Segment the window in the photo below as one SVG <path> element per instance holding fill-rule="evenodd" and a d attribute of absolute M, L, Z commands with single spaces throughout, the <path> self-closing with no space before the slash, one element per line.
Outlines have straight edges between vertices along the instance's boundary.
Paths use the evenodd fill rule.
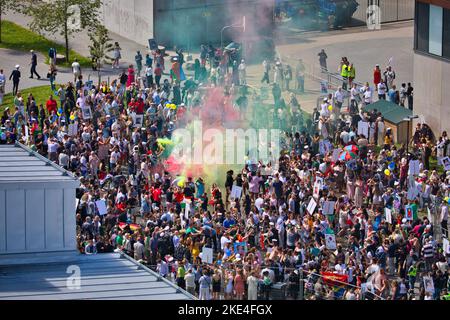
<path fill-rule="evenodd" d="M 450 59 L 450 10 L 437 6 L 422 2 L 416 1 L 415 22 L 415 32 L 414 47 L 416 51 L 422 52 L 440 57 Z"/>
<path fill-rule="evenodd" d="M 440 56 L 442 56 L 442 43 L 443 37 L 442 39 L 443 29 L 443 8 L 434 5 L 430 5 L 429 8 L 430 19 L 429 20 L 429 53 Z"/>
<path fill-rule="evenodd" d="M 442 56 L 450 59 L 450 10 L 446 9 L 444 9 L 443 16 L 443 37 L 442 52 Z"/>
<path fill-rule="evenodd" d="M 415 48 L 419 51 L 428 52 L 429 46 L 429 5 L 421 2 L 417 2 L 416 13 L 416 27 Z"/>

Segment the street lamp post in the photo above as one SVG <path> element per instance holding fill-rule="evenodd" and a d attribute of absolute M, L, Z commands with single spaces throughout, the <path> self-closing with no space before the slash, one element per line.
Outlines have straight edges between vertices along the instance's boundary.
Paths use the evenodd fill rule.
<path fill-rule="evenodd" d="M 227 26 L 224 26 L 221 31 L 221 49 L 223 49 L 223 33 L 226 29 L 231 28 L 243 28 L 245 32 L 245 15 L 243 18 L 243 23 L 241 24 L 235 24 Z"/>

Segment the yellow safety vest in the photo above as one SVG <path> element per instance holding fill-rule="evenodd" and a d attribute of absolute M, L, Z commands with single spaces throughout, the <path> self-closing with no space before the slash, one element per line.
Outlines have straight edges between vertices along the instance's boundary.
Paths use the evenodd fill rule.
<path fill-rule="evenodd" d="M 342 67 L 341 72 L 341 76 L 346 78 L 347 76 L 348 78 L 348 66 L 344 64 Z"/>
<path fill-rule="evenodd" d="M 355 70 L 354 66 L 353 68 L 349 66 L 348 69 L 348 77 L 351 78 L 355 78 Z"/>

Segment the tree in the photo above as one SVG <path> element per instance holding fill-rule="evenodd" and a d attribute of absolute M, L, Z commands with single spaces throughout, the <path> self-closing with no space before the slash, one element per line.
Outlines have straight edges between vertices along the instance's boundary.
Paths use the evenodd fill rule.
<path fill-rule="evenodd" d="M 108 30 L 102 25 L 97 25 L 89 34 L 89 36 L 91 43 L 89 46 L 90 53 L 92 60 L 96 62 L 96 64 L 98 75 L 98 81 L 99 87 L 101 82 L 101 77 L 100 73 L 101 69 L 101 64 L 107 62 L 112 62 L 113 58 L 107 54 L 114 51 L 114 47 L 112 43 L 112 40 L 109 36 Z"/>
<path fill-rule="evenodd" d="M 16 0 L 0 0 L 0 44 L 2 41 L 2 24 L 1 26 L 2 18 L 3 14 L 7 12 L 8 11 L 13 10 L 16 8 L 17 2 Z"/>
<path fill-rule="evenodd" d="M 30 28 L 36 32 L 41 33 L 44 31 L 51 33 L 58 33 L 65 38 L 65 49 L 66 61 L 70 62 L 69 53 L 69 40 L 72 35 L 83 30 L 94 28 L 99 22 L 99 10 L 103 0 L 27 0 L 21 12 L 32 17 L 32 22 L 29 24 Z"/>

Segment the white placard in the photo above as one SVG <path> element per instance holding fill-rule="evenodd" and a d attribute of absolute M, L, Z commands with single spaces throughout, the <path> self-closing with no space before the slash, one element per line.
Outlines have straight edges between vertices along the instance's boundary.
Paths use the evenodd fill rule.
<path fill-rule="evenodd" d="M 442 157 L 441 162 L 444 167 L 445 171 L 449 171 L 450 169 L 450 159 L 448 156 L 443 158 Z"/>
<path fill-rule="evenodd" d="M 341 155 L 342 149 L 338 148 L 339 149 L 334 149 L 332 155 L 332 160 L 333 162 L 337 162 L 339 159 L 339 157 L 340 153 Z"/>
<path fill-rule="evenodd" d="M 78 131 L 78 124 L 76 121 L 75 123 L 69 124 L 68 129 L 68 135 L 74 137 L 72 136 L 76 136 Z"/>
<path fill-rule="evenodd" d="M 90 107 L 86 107 L 82 108 L 82 116 L 84 120 L 88 120 L 92 118 L 92 111 Z"/>
<path fill-rule="evenodd" d="M 321 189 L 322 185 L 321 181 L 317 181 L 314 183 L 313 192 L 313 196 L 314 198 L 318 198 L 319 197 L 319 193 Z"/>
<path fill-rule="evenodd" d="M 443 239 L 443 250 L 444 254 L 450 254 L 450 244 L 448 239 L 444 238 Z"/>
<path fill-rule="evenodd" d="M 102 199 L 95 201 L 95 203 L 99 212 L 99 215 L 102 216 L 106 214 L 107 212 L 107 210 L 106 201 Z"/>
<path fill-rule="evenodd" d="M 332 145 L 328 139 L 324 139 L 326 140 L 320 140 L 319 143 L 319 153 L 322 155 L 324 155 L 332 150 Z"/>
<path fill-rule="evenodd" d="M 315 198 L 311 198 L 311 199 L 308 205 L 307 210 L 311 216 L 313 214 L 315 209 L 317 205 L 317 202 L 313 199 Z"/>
<path fill-rule="evenodd" d="M 357 131 L 358 135 L 363 134 L 368 140 L 369 136 L 369 123 L 361 120 L 361 121 L 358 122 L 358 129 Z"/>
<path fill-rule="evenodd" d="M 325 234 L 325 236 L 326 248 L 330 250 L 336 250 L 336 242 L 335 235 L 333 234 Z"/>
<path fill-rule="evenodd" d="M 434 288 L 434 284 L 433 280 L 431 276 L 423 276 L 423 279 L 425 292 L 430 292 L 428 293 L 434 294 L 435 289 Z"/>
<path fill-rule="evenodd" d="M 76 198 L 75 205 L 75 210 L 77 210 L 80 200 L 81 199 Z"/>
<path fill-rule="evenodd" d="M 326 215 L 333 215 L 334 213 L 335 201 L 325 201 L 323 207 L 323 214 Z"/>
<path fill-rule="evenodd" d="M 211 248 L 203 247 L 202 252 L 202 261 L 203 263 L 212 264 L 213 262 L 213 249 Z"/>
<path fill-rule="evenodd" d="M 233 184 L 231 192 L 230 197 L 236 199 L 240 199 L 241 197 L 242 191 L 242 187 L 241 187 L 234 185 Z"/>
<path fill-rule="evenodd" d="M 420 165 L 419 160 L 410 160 L 409 164 L 408 173 L 410 175 L 418 175 L 420 172 Z"/>
<path fill-rule="evenodd" d="M 386 221 L 390 224 L 392 224 L 392 210 L 388 208 L 385 208 Z"/>
<path fill-rule="evenodd" d="M 143 122 L 144 116 L 142 115 L 135 115 L 133 118 L 133 127 L 136 128 L 141 128 L 143 124 Z"/>
<path fill-rule="evenodd" d="M 427 217 L 430 223 L 431 223 L 432 225 L 433 221 L 430 209 L 427 207 Z"/>

